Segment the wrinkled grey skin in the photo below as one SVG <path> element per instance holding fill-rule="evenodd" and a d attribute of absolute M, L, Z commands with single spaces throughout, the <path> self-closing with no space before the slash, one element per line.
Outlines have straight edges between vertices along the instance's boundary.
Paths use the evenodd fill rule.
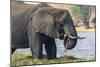
<path fill-rule="evenodd" d="M 46 54 L 47 52 L 47 57 L 48 59 L 52 59 L 56 58 L 56 49 L 55 38 L 64 39 L 64 45 L 66 49 L 70 49 L 74 48 L 77 42 L 77 33 L 75 27 L 73 23 L 73 21 L 69 12 L 66 10 L 54 8 L 45 3 L 42 3 L 38 5 L 30 5 L 26 8 L 21 7 L 21 10 L 19 6 L 17 10 L 17 8 L 12 10 L 11 19 L 11 38 L 12 42 L 11 40 L 12 53 L 18 48 L 26 48 L 30 47 L 32 54 L 33 57 L 37 58 L 41 58 L 43 57 L 42 54 L 43 44 L 45 44 Z M 29 8 L 29 6 L 30 6 L 32 7 Z M 66 35 L 66 37 L 63 36 Z"/>
<path fill-rule="evenodd" d="M 66 34 L 66 35 L 65 39 L 69 40 L 68 42 L 66 40 L 65 43 L 66 41 L 65 45 L 67 42 L 66 48 L 66 49 L 70 49 L 74 48 L 75 44 L 76 46 L 77 39 L 72 39 L 67 36 L 70 35 L 76 37 L 77 37 L 77 33 L 75 27 L 73 23 L 73 21 L 68 11 L 66 10 L 60 9 L 49 7 L 44 7 L 38 10 L 33 14 L 34 16 L 32 18 L 31 24 L 33 28 L 31 29 L 34 29 L 36 32 L 44 34 L 47 36 L 51 37 L 52 38 L 57 38 L 64 39 L 64 34 Z M 72 41 L 70 43 L 69 45 L 69 43 L 69 41 Z"/>
<path fill-rule="evenodd" d="M 12 52 L 14 52 L 16 48 L 23 48 L 27 47 L 25 48 L 29 47 L 27 32 L 25 28 L 27 28 L 26 24 L 28 23 L 32 14 L 38 9 L 42 7 L 46 7 L 50 6 L 48 5 L 45 3 L 44 3 L 37 5 L 29 5 L 22 2 L 21 3 L 19 2 L 14 1 L 16 0 L 12 0 L 11 3 L 11 39 L 12 41 L 11 42 L 12 46 L 11 44 L 12 50 Z"/>

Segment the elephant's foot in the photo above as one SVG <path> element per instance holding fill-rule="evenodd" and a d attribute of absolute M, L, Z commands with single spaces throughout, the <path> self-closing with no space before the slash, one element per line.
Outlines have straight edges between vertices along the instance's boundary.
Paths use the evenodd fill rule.
<path fill-rule="evenodd" d="M 33 56 L 32 57 L 35 59 L 43 59 L 43 55 L 41 54 L 37 55 L 36 53 L 31 55 Z"/>
<path fill-rule="evenodd" d="M 43 59 L 43 57 L 39 56 L 32 56 L 33 59 Z"/>
<path fill-rule="evenodd" d="M 45 42 L 45 47 L 47 55 L 47 58 L 50 59 L 56 59 L 56 50 L 57 52 L 56 48 L 56 44 L 54 39 L 50 38 L 51 39 L 47 40 L 46 44 Z"/>
<path fill-rule="evenodd" d="M 48 51 L 47 52 L 47 57 L 49 60 L 56 59 L 56 47 L 55 49 L 51 49 Z"/>
<path fill-rule="evenodd" d="M 32 58 L 34 59 L 38 59 L 38 56 L 34 54 L 34 56 L 32 53 Z"/>
<path fill-rule="evenodd" d="M 38 58 L 39 59 L 43 59 L 43 55 L 39 55 Z"/>
<path fill-rule="evenodd" d="M 56 57 L 48 57 L 49 60 L 56 59 Z"/>
<path fill-rule="evenodd" d="M 50 53 L 52 54 L 47 56 L 47 57 L 50 61 L 50 59 L 53 60 L 51 59 L 56 59 L 56 51 Z"/>

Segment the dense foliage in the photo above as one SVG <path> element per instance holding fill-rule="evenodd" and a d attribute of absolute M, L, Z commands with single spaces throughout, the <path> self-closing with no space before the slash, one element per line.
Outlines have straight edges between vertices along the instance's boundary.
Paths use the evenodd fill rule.
<path fill-rule="evenodd" d="M 91 14 L 95 13 L 95 6 L 85 5 L 72 5 L 70 9 L 72 15 L 74 20 L 76 23 L 80 20 L 84 22 L 82 23 L 87 27 L 89 27 L 89 22 L 90 18 L 92 15 Z"/>

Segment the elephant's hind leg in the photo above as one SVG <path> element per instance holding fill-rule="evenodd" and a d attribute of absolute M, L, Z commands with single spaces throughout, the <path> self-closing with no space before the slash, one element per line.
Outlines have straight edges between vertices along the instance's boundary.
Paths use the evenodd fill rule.
<path fill-rule="evenodd" d="M 43 58 L 42 51 L 42 44 L 40 44 L 40 43 L 36 41 L 36 43 L 35 41 L 33 46 L 33 44 L 30 46 L 33 58 L 43 59 L 41 58 Z"/>

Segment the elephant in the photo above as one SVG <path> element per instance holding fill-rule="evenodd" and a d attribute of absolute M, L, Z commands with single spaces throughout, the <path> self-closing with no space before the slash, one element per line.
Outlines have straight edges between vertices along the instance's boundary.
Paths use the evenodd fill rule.
<path fill-rule="evenodd" d="M 64 40 L 64 44 L 65 48 L 69 50 L 69 49 L 73 49 L 76 45 L 77 41 L 77 39 L 84 39 L 84 37 L 80 37 L 77 35 L 77 31 L 76 30 L 71 16 L 68 10 L 64 9 L 61 9 L 55 8 L 51 6 L 46 3 L 41 3 L 37 5 L 33 5 L 29 8 L 26 8 L 25 10 L 25 6 L 22 10 L 22 8 L 17 10 L 17 9 L 12 11 L 11 20 L 11 49 L 12 53 L 18 48 L 29 48 L 31 49 L 32 57 L 35 58 L 42 59 L 43 57 L 42 50 L 43 52 L 43 44 L 45 44 L 45 48 L 48 60 L 49 59 L 55 59 L 57 52 L 56 54 L 57 49 L 55 41 L 56 38 L 58 38 L 62 40 Z"/>

